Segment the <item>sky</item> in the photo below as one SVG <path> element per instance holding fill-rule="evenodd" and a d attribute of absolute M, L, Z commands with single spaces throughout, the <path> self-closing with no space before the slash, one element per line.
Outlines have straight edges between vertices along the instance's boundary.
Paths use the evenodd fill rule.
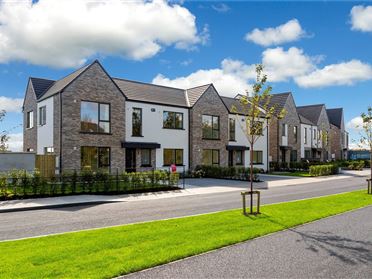
<path fill-rule="evenodd" d="M 22 103 L 29 76 L 53 79 L 59 79 L 96 58 L 100 61 L 111 76 L 183 88 L 213 83 L 221 95 L 232 96 L 249 90 L 255 76 L 254 69 L 256 63 L 263 63 L 269 84 L 273 87 L 273 93 L 292 91 L 297 105 L 325 104 L 327 108 L 344 107 L 345 122 L 351 139 L 358 139 L 358 130 L 356 126 L 360 121 L 359 115 L 372 103 L 372 2 L 341 1 L 296 2 L 208 1 L 142 1 L 98 0 L 92 1 L 74 0 L 0 1 L 0 108 L 7 111 L 6 119 L 0 124 L 0 130 L 9 130 L 10 138 L 9 147 L 13 150 L 20 150 L 22 146 Z"/>

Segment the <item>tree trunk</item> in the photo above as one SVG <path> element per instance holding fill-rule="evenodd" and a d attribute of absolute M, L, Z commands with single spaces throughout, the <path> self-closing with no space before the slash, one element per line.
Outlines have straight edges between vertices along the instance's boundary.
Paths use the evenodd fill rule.
<path fill-rule="evenodd" d="M 371 173 L 370 179 L 372 179 L 372 146 L 370 149 L 370 175 Z"/>
<path fill-rule="evenodd" d="M 251 143 L 250 150 L 250 214 L 253 214 L 253 143 Z"/>

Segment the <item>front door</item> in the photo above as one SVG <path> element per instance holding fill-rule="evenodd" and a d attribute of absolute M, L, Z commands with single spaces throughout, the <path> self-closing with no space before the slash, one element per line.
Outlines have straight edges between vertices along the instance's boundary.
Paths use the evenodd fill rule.
<path fill-rule="evenodd" d="M 129 149 L 126 149 L 126 172 L 135 172 L 136 170 L 136 149 L 131 148 L 127 148 Z"/>
<path fill-rule="evenodd" d="M 282 151 L 282 162 L 286 162 L 286 150 L 284 149 L 282 149 L 281 153 Z"/>

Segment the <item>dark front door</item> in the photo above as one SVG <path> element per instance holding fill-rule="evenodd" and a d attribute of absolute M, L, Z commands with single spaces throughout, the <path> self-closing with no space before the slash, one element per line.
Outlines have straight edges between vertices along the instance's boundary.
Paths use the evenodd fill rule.
<path fill-rule="evenodd" d="M 126 149 L 126 172 L 135 172 L 136 170 L 136 149 L 131 148 L 127 148 L 129 149 Z"/>
<path fill-rule="evenodd" d="M 234 165 L 233 160 L 233 151 L 231 150 L 229 150 L 228 155 L 228 164 L 229 166 L 233 166 Z"/>
<path fill-rule="evenodd" d="M 284 149 L 283 148 L 281 152 L 282 154 L 282 162 L 286 162 L 286 150 Z"/>

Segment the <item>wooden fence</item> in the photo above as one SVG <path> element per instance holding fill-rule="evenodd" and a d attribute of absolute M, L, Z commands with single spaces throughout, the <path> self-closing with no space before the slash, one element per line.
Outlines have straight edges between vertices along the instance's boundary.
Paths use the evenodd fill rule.
<path fill-rule="evenodd" d="M 56 156 L 54 155 L 36 155 L 35 168 L 39 170 L 42 177 L 52 177 L 55 175 L 56 165 Z"/>

